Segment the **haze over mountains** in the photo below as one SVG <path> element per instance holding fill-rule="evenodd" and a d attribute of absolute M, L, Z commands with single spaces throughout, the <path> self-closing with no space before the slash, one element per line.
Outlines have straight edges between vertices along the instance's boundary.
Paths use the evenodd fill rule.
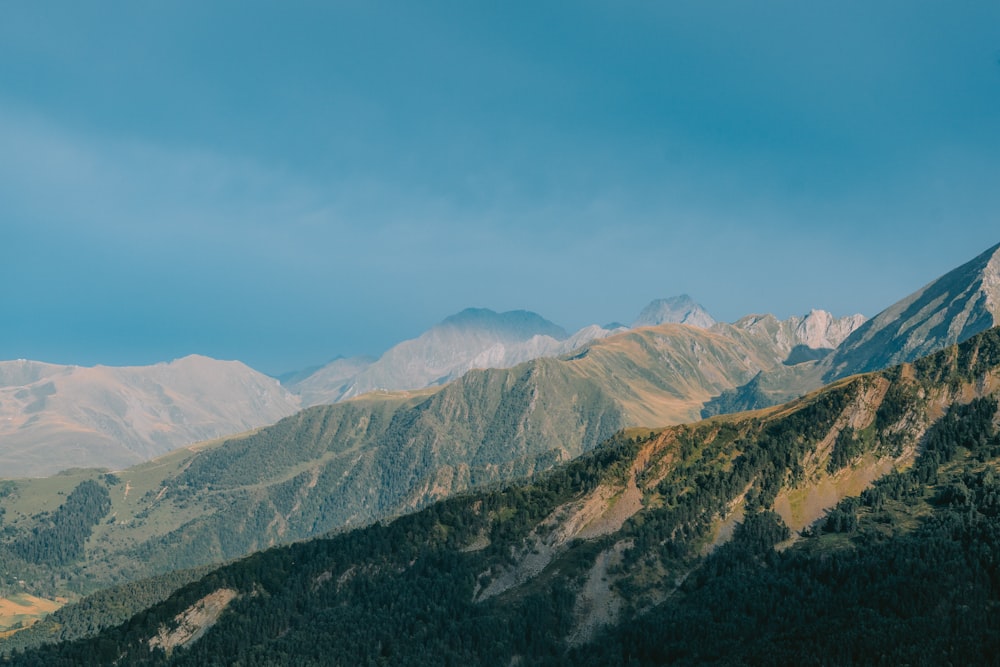
<path fill-rule="evenodd" d="M 684 295 L 663 299 L 654 300 L 641 311 L 637 319 L 633 322 L 632 327 L 653 326 L 666 323 L 674 323 L 687 324 L 702 328 L 709 328 L 716 322 L 705 310 L 688 295 Z"/>
<path fill-rule="evenodd" d="M 142 369 L 60 367 L 32 362 L 3 362 L 4 386 L 0 393 L 3 475 L 50 474 L 66 467 L 92 465 L 119 468 L 187 444 L 271 423 L 305 406 L 336 402 L 374 391 L 418 390 L 447 384 L 475 368 L 509 368 L 529 360 L 586 351 L 592 342 L 629 333 L 593 325 L 572 334 L 527 310 L 498 313 L 485 309 L 469 309 L 450 317 L 418 337 L 396 345 L 378 359 L 339 359 L 282 387 L 245 367 L 196 357 Z M 694 419 L 700 415 L 767 406 L 799 395 L 837 377 L 906 360 L 965 338 L 997 321 L 999 247 L 995 247 L 867 321 L 860 315 L 838 318 L 819 310 L 781 321 L 769 315 L 749 315 L 731 324 L 718 323 L 688 295 L 652 301 L 633 322 L 638 327 L 676 323 L 718 336 L 683 353 L 669 344 L 667 357 L 643 359 L 643 367 L 676 365 L 674 380 L 632 380 L 627 392 L 617 392 L 625 424 L 663 424 Z M 600 350 L 619 350 L 619 360 L 604 366 L 602 385 L 622 384 L 635 375 L 617 366 L 644 348 L 625 337 L 620 342 Z M 698 351 L 718 347 L 720 335 L 737 345 L 715 361 Z M 693 385 L 684 368 L 697 368 L 700 379 Z"/>
<path fill-rule="evenodd" d="M 0 362 L 0 477 L 52 474 L 60 470 L 77 466 L 123 468 L 194 442 L 212 439 L 272 423 L 299 410 L 299 400 L 274 380 L 236 361 L 221 361 L 195 355 L 171 362 L 142 367 L 64 366 L 24 360 Z"/>
<path fill-rule="evenodd" d="M 422 508 L 464 490 L 525 478 L 575 459 L 630 426 L 661 426 L 693 421 L 711 406 L 727 411 L 770 404 L 814 390 L 831 371 L 840 348 L 863 336 L 863 317 L 835 318 L 820 310 L 783 321 L 769 315 L 753 315 L 707 328 L 677 323 L 640 327 L 595 339 L 562 356 L 534 358 L 510 368 L 472 369 L 450 382 L 409 392 L 378 392 L 304 410 L 255 432 L 175 451 L 165 457 L 108 475 L 99 470 L 80 470 L 50 478 L 0 484 L 0 562 L 13 578 L 0 582 L 0 593 L 9 594 L 17 581 L 30 581 L 35 595 L 53 596 L 161 575 L 163 596 L 194 575 L 168 574 L 179 567 L 204 566 L 270 546 L 387 519 Z M 765 496 L 788 526 L 801 529 L 854 487 L 859 490 L 893 466 L 912 461 L 920 434 L 950 403 L 995 394 L 996 335 L 916 364 L 923 395 L 907 389 L 914 370 L 903 367 L 879 378 L 844 380 L 817 397 L 741 419 L 743 436 L 734 439 L 714 421 L 698 427 L 711 444 L 706 462 L 770 423 L 760 415 L 794 416 L 802 406 L 819 405 L 820 412 L 780 431 L 801 434 L 822 421 L 813 452 L 802 450 L 799 462 L 759 468 L 761 488 L 745 506 L 759 511 L 758 499 Z M 995 283 L 998 246 L 899 303 L 926 303 L 900 327 L 884 316 L 882 353 L 914 345 L 911 329 L 968 337 L 971 327 L 929 325 L 955 314 L 976 326 L 996 316 L 990 290 Z M 495 347 L 498 341 L 569 340 L 565 333 L 535 314 L 470 310 L 453 317 L 422 338 L 396 348 L 421 350 L 416 367 L 426 369 L 450 334 L 493 328 L 475 344 Z M 586 516 L 553 533 L 592 539 L 605 534 L 580 529 L 593 521 L 621 529 L 619 510 L 639 511 L 628 480 L 624 489 L 599 495 Z M 63 391 L 43 365 L 17 361 L 3 377 L 37 387 L 37 391 L 8 390 L 29 409 L 41 410 Z M 482 591 L 497 587 L 499 596 L 533 579 L 537 573 L 529 543 L 523 574 L 515 564 L 494 565 Z M 609 550 L 594 563 L 598 576 L 579 600 L 610 599 L 599 581 L 622 554 Z M 827 477 L 865 452 L 874 456 L 848 486 Z M 678 488 L 710 489 L 705 469 L 689 465 L 677 480 Z M 670 444 L 660 465 L 664 471 L 693 452 Z M 769 440 L 751 460 L 755 467 L 790 442 Z M 641 484 L 657 484 L 664 478 L 647 470 L 653 459 L 641 459 Z M 163 368 L 156 381 L 135 381 L 146 388 L 166 387 L 169 374 Z M 695 535 L 685 568 L 703 555 Z M 174 363 L 188 373 L 206 360 L 195 358 Z M 804 504 L 799 494 L 803 482 L 819 495 Z M 692 427 L 680 427 L 671 437 L 683 444 Z M 786 495 L 759 496 L 773 486 Z M 746 479 L 729 486 L 746 494 Z M 91 527 L 73 527 L 77 514 Z M 660 570 L 634 574 L 644 581 Z M 897 303 L 884 312 L 908 312 Z M 598 615 L 587 628 L 609 621 Z M 574 642 L 590 636 L 573 630 Z M 533 548 L 547 553 L 544 540 Z"/>
<path fill-rule="evenodd" d="M 531 359 L 565 354 L 592 340 L 608 336 L 613 332 L 595 325 L 583 328 L 571 336 L 560 327 L 534 313 L 523 311 L 500 313 L 481 308 L 469 308 L 446 319 L 417 338 L 402 342 L 371 363 L 361 359 L 337 360 L 298 382 L 290 384 L 289 388 L 302 396 L 304 406 L 335 402 L 377 390 L 388 391 L 409 390 L 444 384 L 475 368 L 508 368 Z"/>
<path fill-rule="evenodd" d="M 596 325 L 585 327 L 572 335 L 536 314 L 525 311 L 497 313 L 487 309 L 468 309 L 445 320 L 415 339 L 402 342 L 373 362 L 363 359 L 338 359 L 308 376 L 288 384 L 289 389 L 302 396 L 304 406 L 336 402 L 377 390 L 390 391 L 417 389 L 444 384 L 475 368 L 509 368 L 528 360 L 568 354 L 590 342 L 627 331 L 623 326 L 610 329 Z M 812 357 L 817 358 L 834 347 L 865 320 L 861 314 L 837 319 L 824 311 L 815 310 L 801 318 L 797 317 L 778 323 L 755 330 L 774 337 L 774 354 L 790 354 L 795 346 L 813 349 Z M 725 325 L 716 326 L 716 321 L 687 294 L 676 297 L 655 300 L 645 307 L 632 324 L 632 329 L 674 323 L 725 333 L 729 331 Z M 738 322 L 734 326 L 750 329 L 752 324 L 742 325 Z"/>
<path fill-rule="evenodd" d="M 449 317 L 417 338 L 397 344 L 378 359 L 358 358 L 338 359 L 314 371 L 289 376 L 284 387 L 241 364 L 193 356 L 167 364 L 131 368 L 59 366 L 29 361 L 3 362 L 4 386 L 0 394 L 0 433 L 5 434 L 0 451 L 3 476 L 44 475 L 75 466 L 120 468 L 198 441 L 224 436 L 273 422 L 303 407 L 346 400 L 373 391 L 417 390 L 448 384 L 472 369 L 510 368 L 529 360 L 568 354 L 590 343 L 628 331 L 624 326 L 613 329 L 592 325 L 571 334 L 535 313 L 524 311 L 497 312 L 471 308 Z M 819 310 L 805 317 L 756 325 L 735 323 L 758 338 L 752 345 L 768 347 L 743 354 L 745 361 L 714 371 L 726 379 L 711 381 L 670 404 L 685 409 L 638 411 L 626 424 L 645 418 L 672 423 L 697 416 L 693 407 L 790 357 L 793 347 L 826 348 L 861 321 L 861 316 L 837 319 Z M 736 335 L 729 325 L 716 324 L 703 308 L 687 296 L 652 301 L 636 320 L 636 327 L 675 322 L 713 330 L 731 338 Z"/>

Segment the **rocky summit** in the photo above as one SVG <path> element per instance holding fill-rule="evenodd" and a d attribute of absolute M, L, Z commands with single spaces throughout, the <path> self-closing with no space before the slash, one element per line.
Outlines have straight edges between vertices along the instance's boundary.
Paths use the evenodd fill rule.
<path fill-rule="evenodd" d="M 824 379 L 829 380 L 913 360 L 949 345 L 960 342 L 997 324 L 1000 319 L 1000 243 L 977 257 L 928 284 L 904 299 L 885 309 L 862 326 L 843 342 L 829 360 Z"/>

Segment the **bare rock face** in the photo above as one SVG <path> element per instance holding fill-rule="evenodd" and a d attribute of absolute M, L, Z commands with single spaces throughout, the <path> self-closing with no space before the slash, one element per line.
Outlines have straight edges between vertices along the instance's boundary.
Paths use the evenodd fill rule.
<path fill-rule="evenodd" d="M 216 622 L 232 601 L 239 596 L 236 590 L 222 588 L 208 595 L 174 618 L 172 630 L 164 624 L 160 626 L 157 634 L 148 640 L 149 649 L 161 648 L 169 655 L 175 648 L 189 646 L 203 636 Z"/>
<path fill-rule="evenodd" d="M 913 360 L 952 344 L 961 342 L 980 332 L 996 325 L 1000 319 L 1000 245 L 996 245 L 974 259 L 946 274 L 881 312 L 850 335 L 829 359 L 824 379 L 829 380 Z"/>
<path fill-rule="evenodd" d="M 213 439 L 269 424 L 300 409 L 299 400 L 281 387 L 278 382 L 236 361 L 222 361 L 194 355 L 171 362 L 139 367 L 64 366 L 24 360 L 0 362 L 0 477 L 48 475 L 70 467 L 124 467 L 201 440 Z"/>
<path fill-rule="evenodd" d="M 925 356 L 952 344 L 963 342 L 978 333 L 995 326 L 1000 320 L 1000 245 L 997 245 L 886 309 L 867 322 L 859 315 L 837 319 L 822 311 L 812 311 L 804 317 L 780 321 L 770 315 L 753 315 L 745 317 L 730 326 L 762 341 L 769 340 L 786 354 L 783 368 L 763 371 L 738 389 L 723 392 L 704 407 L 702 416 L 769 406 L 815 389 L 825 383 L 857 373 L 878 370 Z M 712 328 L 721 332 L 730 325 L 719 324 Z"/>
<path fill-rule="evenodd" d="M 808 314 L 801 318 L 793 317 L 789 319 L 789 323 L 795 325 L 794 336 L 798 343 L 814 349 L 827 348 L 835 348 L 867 320 L 863 315 L 857 314 L 838 318 L 826 311 L 813 309 Z"/>
<path fill-rule="evenodd" d="M 827 353 L 835 348 L 855 330 L 865 322 L 865 316 L 858 314 L 842 317 L 836 317 L 826 311 L 814 309 L 802 317 L 794 316 L 782 321 L 770 314 L 760 315 L 748 315 L 734 322 L 732 327 L 769 340 L 773 343 L 778 354 L 789 356 L 794 350 L 804 348 L 820 352 Z M 723 330 L 730 325 L 717 325 L 714 330 Z"/>
<path fill-rule="evenodd" d="M 686 324 L 705 329 L 712 327 L 716 322 L 705 310 L 688 295 L 683 295 L 655 300 L 644 308 L 632 325 L 633 328 L 648 326 L 656 326 L 668 323 Z"/>

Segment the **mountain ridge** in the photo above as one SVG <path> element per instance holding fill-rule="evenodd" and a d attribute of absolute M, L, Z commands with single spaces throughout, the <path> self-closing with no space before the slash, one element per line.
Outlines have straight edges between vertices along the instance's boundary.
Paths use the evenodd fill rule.
<path fill-rule="evenodd" d="M 521 310 L 498 313 L 486 308 L 469 308 L 447 318 L 416 338 L 399 343 L 368 365 L 357 359 L 337 360 L 289 387 L 302 397 L 304 406 L 335 402 L 373 391 L 413 390 L 446 383 L 475 368 L 507 368 L 531 359 L 569 354 L 593 341 L 625 332 L 627 328 L 617 325 L 613 328 L 589 325 L 571 335 L 535 313 Z M 751 329 L 744 321 L 751 317 L 772 318 L 775 324 L 770 327 L 779 337 L 776 342 L 780 348 L 783 344 L 782 336 L 811 348 L 832 348 L 863 321 L 863 315 L 836 317 L 825 311 L 815 309 L 804 316 L 781 321 L 771 316 L 747 316 L 733 324 L 738 328 Z M 646 306 L 631 328 L 655 327 L 664 324 L 683 324 L 701 329 L 729 331 L 724 323 L 718 323 L 687 294 L 655 301 Z"/>
<path fill-rule="evenodd" d="M 4 445 L 0 453 L 4 477 L 54 473 L 73 466 L 121 468 L 197 441 L 220 437 L 270 423 L 300 409 L 298 399 L 283 389 L 278 382 L 236 361 L 222 361 L 199 355 L 192 355 L 148 366 L 64 366 L 24 360 L 0 362 L 0 436 Z"/>
<path fill-rule="evenodd" d="M 798 349 L 786 360 L 788 368 L 762 372 L 745 385 L 725 391 L 704 405 L 702 416 L 706 417 L 731 410 L 752 409 L 773 405 L 789 399 L 796 392 L 806 391 L 855 373 L 866 372 L 913 360 L 952 344 L 960 342 L 1000 322 L 1000 243 L 886 308 L 874 317 L 860 324 L 832 349 Z"/>
<path fill-rule="evenodd" d="M 581 350 L 593 341 L 628 332 L 589 325 L 569 336 L 559 327 L 529 311 L 494 312 L 487 309 L 465 309 L 415 339 L 398 344 L 378 361 L 366 358 L 337 359 L 294 383 L 295 398 L 239 362 L 222 362 L 197 354 L 144 367 L 70 366 L 24 361 L 0 362 L 0 419 L 0 432 L 7 432 L 5 475 L 53 474 L 61 467 L 103 466 L 117 469 L 197 441 L 225 436 L 269 423 L 294 411 L 298 406 L 332 403 L 375 390 L 412 389 L 443 385 L 476 368 L 507 368 L 531 359 L 560 356 Z M 222 387 L 218 394 L 222 403 L 209 416 L 197 402 L 212 406 L 211 388 L 218 378 L 240 373 L 254 380 L 244 386 L 249 395 L 242 395 L 233 387 Z M 75 398 L 64 400 L 65 389 L 54 399 L 45 394 L 57 388 L 44 383 L 43 377 L 76 378 L 59 381 L 90 385 L 91 399 L 81 387 Z M 759 352 L 752 372 L 773 366 L 773 352 Z M 48 454 L 75 448 L 76 454 L 65 458 Z M 665 418 L 670 423 L 697 414 L 689 410 L 684 417 L 676 414 Z M 138 384 L 154 393 L 144 398 Z M 33 444 L 44 441 L 48 443 L 36 452 Z M 731 388 L 726 384 L 715 385 L 720 392 Z M 215 364 L 210 374 L 199 367 Z M 259 411 L 256 416 L 242 413 L 252 409 Z M 173 424 L 174 417 L 185 424 Z"/>
<path fill-rule="evenodd" d="M 560 356 L 590 341 L 608 336 L 614 332 L 595 325 L 585 327 L 571 335 L 557 325 L 531 311 L 517 310 L 499 313 L 487 308 L 468 308 L 446 318 L 417 337 L 396 344 L 377 359 L 368 364 L 354 363 L 354 375 L 348 375 L 350 362 L 334 362 L 288 388 L 301 395 L 305 406 L 335 402 L 359 396 L 372 391 L 405 391 L 446 384 L 475 368 L 508 368 L 536 358 Z"/>
<path fill-rule="evenodd" d="M 1000 322 L 1000 243 L 930 283 L 877 314 L 848 337 L 828 362 L 824 375 L 827 380 L 915 359 L 950 344 L 960 342 Z"/>

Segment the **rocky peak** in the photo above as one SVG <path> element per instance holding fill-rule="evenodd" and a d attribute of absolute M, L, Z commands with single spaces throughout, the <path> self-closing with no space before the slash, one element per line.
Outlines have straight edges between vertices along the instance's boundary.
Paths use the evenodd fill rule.
<path fill-rule="evenodd" d="M 664 299 L 658 299 L 653 301 L 644 308 L 632 325 L 633 328 L 648 326 L 655 326 L 667 323 L 679 323 L 708 329 L 716 322 L 699 303 L 695 302 L 688 294 L 684 294 Z"/>
<path fill-rule="evenodd" d="M 525 310 L 516 310 L 499 313 L 487 308 L 468 308 L 443 320 L 436 328 L 445 328 L 482 331 L 488 332 L 504 340 L 528 340 L 536 335 L 544 335 L 561 341 L 569 336 L 567 332 L 561 327 L 533 312 Z"/>
<path fill-rule="evenodd" d="M 992 254 L 982 273 L 982 290 L 986 298 L 986 306 L 994 315 L 996 319 L 1000 319 L 1000 245 L 997 245 L 988 252 Z"/>
<path fill-rule="evenodd" d="M 865 322 L 864 316 L 860 314 L 842 317 L 837 317 L 824 310 L 813 309 L 804 316 L 793 316 L 785 320 L 779 320 L 772 314 L 752 314 L 745 316 L 734 322 L 732 326 L 750 333 L 770 337 L 778 349 L 787 351 L 793 347 L 802 346 L 816 350 L 830 350 L 836 347 L 856 329 Z"/>
<path fill-rule="evenodd" d="M 828 380 L 913 360 L 952 344 L 961 342 L 978 333 L 994 326 L 1000 321 L 1000 243 L 886 309 L 867 322 L 848 337 L 829 360 L 829 367 L 823 378 Z"/>
<path fill-rule="evenodd" d="M 794 317 L 790 318 L 791 322 L 795 323 L 794 335 L 797 342 L 814 349 L 835 348 L 855 330 L 863 324 L 866 319 L 863 315 L 859 314 L 837 318 L 825 310 L 812 309 L 809 313 L 800 318 Z"/>

